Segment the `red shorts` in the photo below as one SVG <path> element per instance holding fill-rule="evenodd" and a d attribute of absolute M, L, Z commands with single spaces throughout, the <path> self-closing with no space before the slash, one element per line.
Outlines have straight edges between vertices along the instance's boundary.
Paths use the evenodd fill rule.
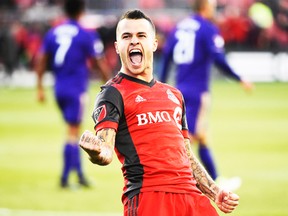
<path fill-rule="evenodd" d="M 197 193 L 179 193 L 157 192 L 141 192 L 140 194 L 136 195 L 131 199 L 127 201 L 124 205 L 124 216 L 179 216 L 218 216 L 218 214 L 214 207 L 211 204 L 209 199 L 205 196 L 201 194 Z"/>

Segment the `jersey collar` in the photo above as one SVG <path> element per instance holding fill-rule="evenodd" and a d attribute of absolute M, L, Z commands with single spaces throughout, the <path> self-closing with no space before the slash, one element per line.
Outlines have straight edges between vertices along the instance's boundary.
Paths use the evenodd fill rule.
<path fill-rule="evenodd" d="M 154 84 L 156 83 L 156 80 L 154 78 L 149 82 L 144 81 L 128 75 L 121 72 L 119 72 L 119 76 L 121 76 L 128 80 L 141 84 L 151 87 L 155 85 Z"/>

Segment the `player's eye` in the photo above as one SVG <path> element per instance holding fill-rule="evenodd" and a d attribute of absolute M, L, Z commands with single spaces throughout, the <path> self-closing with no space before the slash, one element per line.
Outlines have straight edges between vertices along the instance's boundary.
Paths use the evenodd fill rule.
<path fill-rule="evenodd" d="M 122 39 L 126 39 L 130 37 L 128 34 L 124 34 L 126 35 L 122 35 Z"/>

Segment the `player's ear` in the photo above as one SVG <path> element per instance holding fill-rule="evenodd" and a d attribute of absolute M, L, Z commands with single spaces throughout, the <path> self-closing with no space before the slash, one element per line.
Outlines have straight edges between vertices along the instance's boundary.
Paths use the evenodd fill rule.
<path fill-rule="evenodd" d="M 159 40 L 155 39 L 153 45 L 153 51 L 154 53 L 157 49 L 158 45 L 158 41 Z"/>
<path fill-rule="evenodd" d="M 114 46 L 117 54 L 119 54 L 118 45 L 116 40 L 114 43 Z"/>

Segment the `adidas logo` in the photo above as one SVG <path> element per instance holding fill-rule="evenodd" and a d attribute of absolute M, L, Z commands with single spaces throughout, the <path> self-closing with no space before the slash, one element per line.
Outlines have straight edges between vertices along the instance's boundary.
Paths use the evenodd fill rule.
<path fill-rule="evenodd" d="M 145 99 L 139 95 L 137 95 L 136 99 L 135 97 L 135 102 L 139 103 L 140 102 L 146 101 L 146 99 Z"/>

